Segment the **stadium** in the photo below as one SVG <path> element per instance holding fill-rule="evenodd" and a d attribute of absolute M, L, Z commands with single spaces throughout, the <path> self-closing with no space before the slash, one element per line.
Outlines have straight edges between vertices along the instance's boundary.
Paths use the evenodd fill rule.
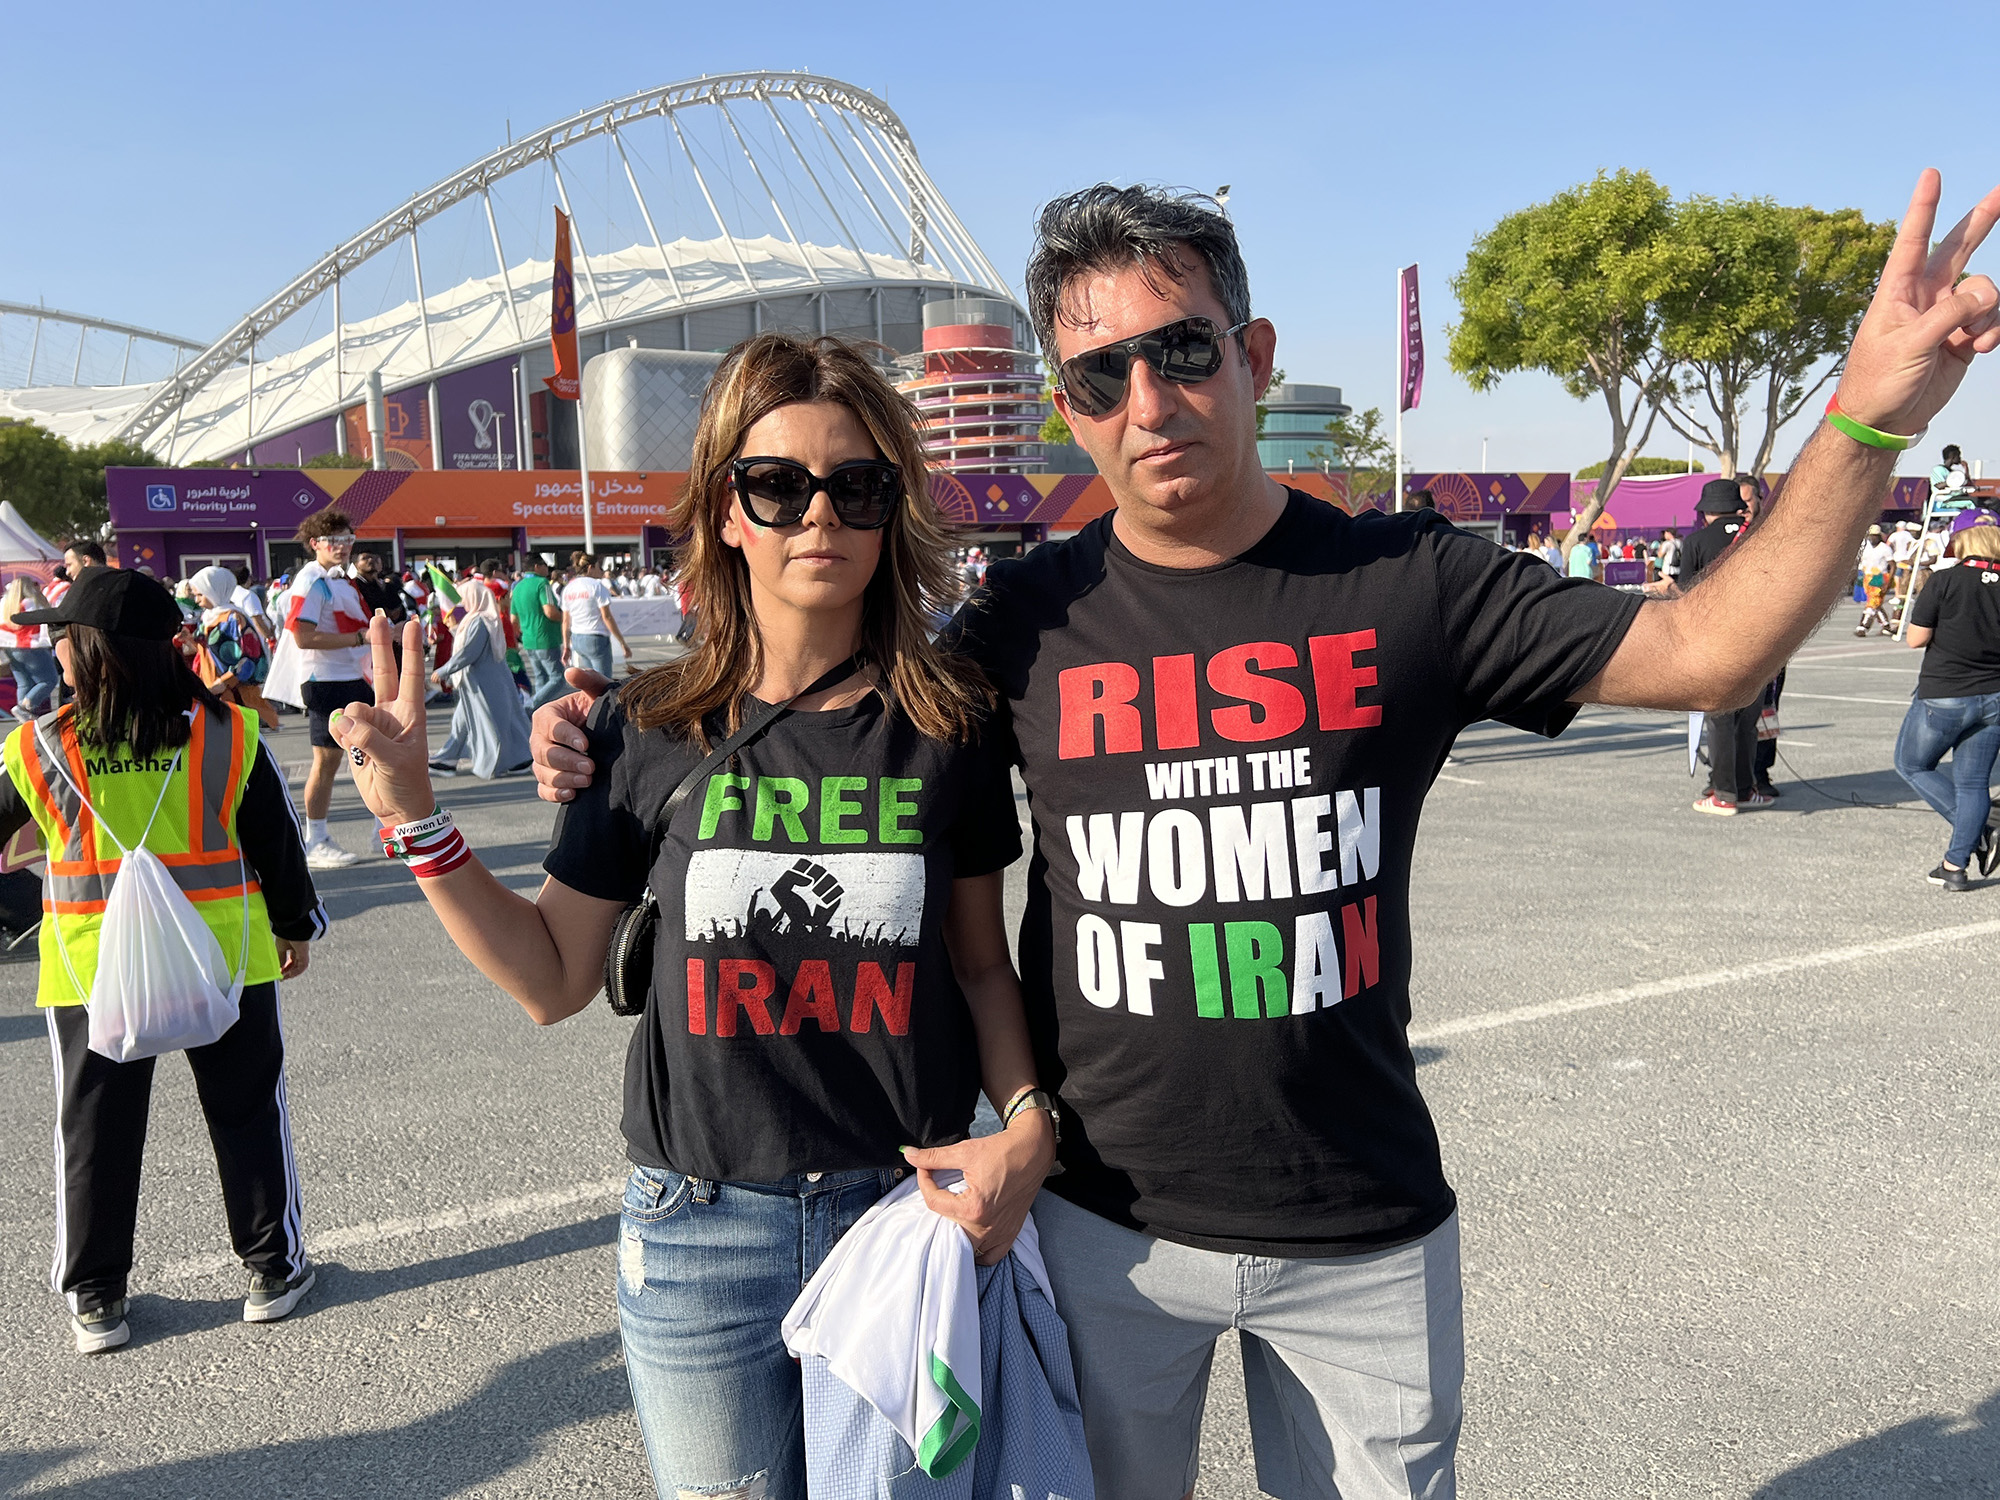
<path fill-rule="evenodd" d="M 30 420 L 81 444 L 119 438 L 142 444 L 168 465 L 300 466 L 332 454 L 397 470 L 577 468 L 575 412 L 545 393 L 555 205 L 573 220 L 577 318 L 584 360 L 613 348 L 718 352 L 763 329 L 786 328 L 875 340 L 901 356 L 905 382 L 935 421 L 941 467 L 1017 473 L 1039 466 L 1039 372 L 1021 305 L 921 164 L 911 135 L 882 99 L 844 82 L 797 71 L 708 76 L 612 101 L 509 143 L 397 206 L 305 270 L 210 342 L 32 305 L 0 303 L 0 419 Z M 373 380 L 387 394 L 381 453 L 374 453 L 364 407 Z"/>

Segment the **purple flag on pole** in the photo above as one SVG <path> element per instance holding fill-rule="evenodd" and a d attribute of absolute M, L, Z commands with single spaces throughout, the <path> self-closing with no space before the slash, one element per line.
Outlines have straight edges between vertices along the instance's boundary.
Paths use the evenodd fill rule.
<path fill-rule="evenodd" d="M 1400 271 L 1399 282 L 1401 310 L 1399 411 L 1415 410 L 1420 401 L 1423 381 L 1424 359 L 1418 284 L 1418 267 L 1414 264 Z"/>

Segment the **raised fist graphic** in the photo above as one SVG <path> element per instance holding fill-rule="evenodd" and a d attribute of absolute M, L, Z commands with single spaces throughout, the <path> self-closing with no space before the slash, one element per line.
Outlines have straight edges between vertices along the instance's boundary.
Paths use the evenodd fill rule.
<path fill-rule="evenodd" d="M 787 918 L 789 932 L 802 935 L 824 935 L 844 896 L 844 890 L 832 873 L 809 858 L 802 857 L 773 883 L 770 894 Z"/>

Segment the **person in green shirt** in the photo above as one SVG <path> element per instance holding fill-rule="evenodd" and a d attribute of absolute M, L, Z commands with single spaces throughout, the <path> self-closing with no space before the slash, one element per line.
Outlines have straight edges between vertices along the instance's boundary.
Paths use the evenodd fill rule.
<path fill-rule="evenodd" d="M 538 707 L 566 690 L 561 661 L 561 610 L 554 600 L 548 577 L 550 564 L 540 554 L 528 553 L 525 557 L 523 574 L 510 593 L 509 607 L 519 626 L 519 651 L 529 676 L 533 707 Z"/>

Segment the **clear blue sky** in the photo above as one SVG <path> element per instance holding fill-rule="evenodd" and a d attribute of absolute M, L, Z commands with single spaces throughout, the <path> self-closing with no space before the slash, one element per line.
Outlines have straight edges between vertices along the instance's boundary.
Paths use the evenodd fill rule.
<path fill-rule="evenodd" d="M 1678 193 L 1745 194 L 1895 218 L 1921 165 L 1941 168 L 1951 217 L 2000 176 L 2000 148 L 1973 72 L 1990 36 L 1991 9 L 1944 0 L 1912 9 L 1832 4 L 1610 6 L 1127 4 L 720 6 L 484 3 L 166 6 L 103 0 L 15 10 L 7 22 L 0 295 L 209 337 L 387 208 L 502 142 L 602 100 L 710 71 L 804 67 L 875 89 L 909 125 L 930 172 L 998 266 L 1018 279 L 1037 203 L 1095 179 L 1231 186 L 1258 310 L 1280 329 L 1279 361 L 1294 379 L 1339 384 L 1357 406 L 1390 402 L 1395 266 L 1422 264 L 1434 359 L 1422 408 L 1407 420 L 1407 446 L 1421 467 L 1470 468 L 1489 434 L 1493 468 L 1572 468 L 1604 457 L 1604 414 L 1527 375 L 1477 396 L 1442 367 L 1443 327 L 1455 314 L 1447 286 L 1471 240 L 1501 216 L 1605 168 L 1646 168 Z M 2000 366 L 1976 372 L 1934 434 L 2000 467 Z M 1790 461 L 1804 423 L 1780 440 L 1779 463 Z M 1679 457 L 1685 447 L 1668 435 L 1650 451 Z"/>

